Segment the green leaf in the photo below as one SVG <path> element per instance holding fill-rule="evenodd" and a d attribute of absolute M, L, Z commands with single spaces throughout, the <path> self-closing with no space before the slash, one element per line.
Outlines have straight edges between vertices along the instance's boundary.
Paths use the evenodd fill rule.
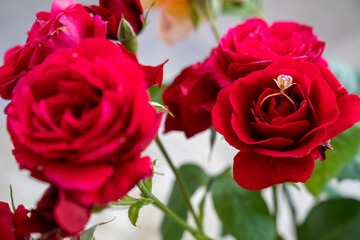
<path fill-rule="evenodd" d="M 209 178 L 203 170 L 199 167 L 195 165 L 191 164 L 187 164 L 180 167 L 179 171 L 188 189 L 190 196 L 201 186 L 206 184 L 209 180 Z M 186 221 L 187 217 L 187 207 L 183 196 L 180 187 L 175 180 L 173 187 L 168 203 L 168 207 L 173 211 L 180 217 Z M 167 240 L 180 240 L 183 234 L 184 230 L 176 224 L 170 219 L 165 215 L 161 225 L 162 239 Z"/>
<path fill-rule="evenodd" d="M 147 26 L 148 24 L 148 20 L 149 14 L 152 9 L 156 3 L 157 1 L 158 0 L 154 0 L 146 12 L 144 16 L 144 21 L 142 29 L 140 30 L 139 34 L 142 33 Z"/>
<path fill-rule="evenodd" d="M 162 105 L 164 105 L 163 101 L 162 100 L 162 95 L 164 91 L 168 86 L 169 85 L 164 84 L 163 83 L 161 87 L 160 90 L 156 84 L 148 89 L 150 95 L 151 101 L 156 102 Z"/>
<path fill-rule="evenodd" d="M 352 67 L 344 62 L 337 60 L 331 59 L 328 61 L 329 67 L 331 70 L 339 80 L 350 93 L 360 94 L 360 77 L 359 72 L 358 72 Z"/>
<path fill-rule="evenodd" d="M 100 226 L 108 223 L 114 220 L 115 218 L 109 221 L 100 223 L 93 226 L 88 229 L 84 230 L 80 235 L 80 239 L 83 240 L 93 240 L 94 238 L 94 233 L 96 229 Z M 72 236 L 70 240 L 77 240 L 77 236 Z"/>
<path fill-rule="evenodd" d="M 214 180 L 211 190 L 214 203 L 215 209 L 223 225 L 224 233 L 229 233 L 239 240 L 264 240 L 275 239 L 276 235 L 275 223 L 273 218 L 271 217 L 266 204 L 262 198 L 259 191 L 252 191 L 246 190 L 237 185 L 230 174 L 224 174 Z"/>
<path fill-rule="evenodd" d="M 238 2 L 230 0 L 224 0 L 224 4 L 222 10 L 224 14 L 230 14 L 240 16 L 244 18 L 246 18 L 254 16 L 261 16 L 262 14 L 262 8 L 261 4 L 259 0 L 249 0 L 241 2 Z"/>
<path fill-rule="evenodd" d="M 339 177 L 339 180 L 350 179 L 356 180 L 360 180 L 360 154 L 358 154 L 353 161 L 348 164 L 341 173 Z"/>
<path fill-rule="evenodd" d="M 144 206 L 147 205 L 151 204 L 153 201 L 153 200 L 145 198 L 140 198 L 139 200 L 138 198 L 138 203 L 131 205 L 128 211 L 128 215 L 129 219 L 132 224 L 132 225 L 137 226 L 136 224 L 138 219 L 140 209 Z"/>
<path fill-rule="evenodd" d="M 313 208 L 302 225 L 298 229 L 298 240 L 304 240 L 312 239 L 321 240 L 340 240 L 359 239 L 360 233 L 360 202 L 352 199 L 332 199 L 325 202 L 322 202 Z"/>
<path fill-rule="evenodd" d="M 139 212 L 142 206 L 141 204 L 133 204 L 135 205 L 131 205 L 128 211 L 128 215 L 129 219 L 132 224 L 132 225 L 137 226 L 136 224 L 138 219 Z"/>
<path fill-rule="evenodd" d="M 111 204 L 116 206 L 116 205 L 120 206 L 125 205 L 130 205 L 137 204 L 139 201 L 139 199 L 134 198 L 130 196 L 127 195 L 123 197 L 123 198 L 116 202 L 115 202 Z"/>
<path fill-rule="evenodd" d="M 311 177 L 305 184 L 308 190 L 316 197 L 321 193 L 332 178 L 339 176 L 342 171 L 348 163 L 352 161 L 359 152 L 360 146 L 360 124 L 356 124 L 351 128 L 340 134 L 335 138 L 331 140 L 331 144 L 335 150 L 326 150 L 326 160 L 324 161 L 317 160 L 315 165 L 315 169 Z"/>
<path fill-rule="evenodd" d="M 154 108 L 160 111 L 164 111 L 164 110 L 168 112 L 173 118 L 175 116 L 164 106 L 156 102 L 149 102 Z"/>

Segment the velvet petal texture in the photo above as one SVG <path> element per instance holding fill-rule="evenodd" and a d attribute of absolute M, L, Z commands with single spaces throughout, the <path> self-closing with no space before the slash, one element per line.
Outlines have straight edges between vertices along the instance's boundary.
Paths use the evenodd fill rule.
<path fill-rule="evenodd" d="M 292 158 L 288 157 L 282 158 L 268 156 L 250 152 L 240 152 L 235 156 L 234 161 L 233 172 L 235 181 L 242 187 L 249 190 L 260 190 L 272 186 L 272 185 L 287 182 L 305 182 L 310 178 L 315 166 L 315 160 L 310 154 L 302 158 Z"/>
<path fill-rule="evenodd" d="M 326 66 L 320 63 L 315 64 L 305 61 L 289 59 L 276 61 L 263 70 L 257 71 L 235 81 L 230 85 L 220 91 L 212 113 L 214 129 L 221 133 L 229 144 L 241 151 L 234 160 L 234 176 L 237 182 L 245 188 L 253 190 L 260 189 L 276 184 L 289 181 L 297 181 L 304 182 L 310 177 L 313 170 L 313 161 L 317 158 L 325 159 L 325 149 L 323 145 L 330 139 L 353 125 L 360 120 L 360 97 L 353 94 L 348 94 L 346 90 Z M 276 83 L 280 75 L 291 76 L 293 85 L 282 91 Z"/>
<path fill-rule="evenodd" d="M 214 99 L 220 89 L 215 82 L 210 79 L 208 75 L 206 75 L 203 69 L 203 65 L 201 63 L 197 63 L 186 68 L 179 74 L 174 81 L 163 93 L 163 101 L 170 111 L 174 116 L 167 115 L 165 126 L 165 132 L 176 130 L 184 131 L 185 135 L 189 138 L 202 131 L 208 129 L 211 125 L 211 111 L 215 103 Z"/>

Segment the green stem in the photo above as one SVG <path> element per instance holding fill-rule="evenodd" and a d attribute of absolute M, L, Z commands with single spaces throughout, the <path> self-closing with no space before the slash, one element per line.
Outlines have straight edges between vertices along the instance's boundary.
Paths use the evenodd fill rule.
<path fill-rule="evenodd" d="M 292 217 L 293 225 L 294 223 L 295 236 L 297 236 L 297 232 L 295 231 L 297 231 L 296 224 L 297 226 L 296 213 L 295 208 L 289 192 L 286 185 L 284 183 L 283 185 L 283 189 L 284 193 L 289 205 Z"/>
<path fill-rule="evenodd" d="M 273 216 L 275 220 L 275 226 L 277 226 L 277 225 L 276 221 L 277 223 L 278 208 L 277 193 L 277 185 L 273 185 L 272 187 L 273 197 L 273 203 L 274 211 Z"/>
<path fill-rule="evenodd" d="M 194 210 L 190 201 L 190 195 L 188 190 L 182 178 L 180 173 L 177 168 L 176 168 L 172 162 L 172 161 L 158 136 L 155 141 L 157 144 L 160 150 L 164 156 L 171 168 L 175 175 L 177 183 L 179 184 L 180 188 L 185 199 L 185 202 L 188 208 L 193 216 L 200 231 L 202 231 L 201 223 Z"/>
<path fill-rule="evenodd" d="M 161 210 L 171 219 L 180 226 L 184 228 L 186 230 L 193 234 L 194 237 L 199 240 L 212 240 L 206 236 L 201 232 L 195 229 L 190 226 L 181 218 L 170 209 L 152 194 L 147 188 L 143 181 L 141 181 L 137 184 L 139 189 L 145 197 L 150 199 L 154 201 L 153 204 L 154 204 Z"/>
<path fill-rule="evenodd" d="M 211 28 L 215 38 L 217 42 L 218 43 L 219 43 L 220 35 L 220 34 L 217 27 L 216 23 L 214 19 L 210 19 L 209 21 L 210 25 Z"/>
<path fill-rule="evenodd" d="M 16 210 L 16 209 L 13 196 L 13 190 L 11 184 L 10 187 L 10 191 L 11 205 L 14 213 Z"/>

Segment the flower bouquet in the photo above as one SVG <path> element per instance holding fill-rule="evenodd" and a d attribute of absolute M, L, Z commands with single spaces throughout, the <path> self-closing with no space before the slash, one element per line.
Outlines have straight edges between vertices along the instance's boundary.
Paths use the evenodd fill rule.
<path fill-rule="evenodd" d="M 0 239 L 19 240 L 79 239 L 83 240 L 102 239 L 101 228 L 118 224 L 115 218 L 106 218 L 93 224 L 90 218 L 109 209 L 127 209 L 119 214 L 129 218 L 131 225 L 138 226 L 142 211 L 152 205 L 165 215 L 159 223 L 163 240 L 198 239 L 288 239 L 280 232 L 278 213 L 286 207 L 292 228 L 290 237 L 300 239 L 357 239 L 359 235 L 360 201 L 343 197 L 329 181 L 333 179 L 359 179 L 360 128 L 357 123 L 360 119 L 359 75 L 352 69 L 330 61 L 323 56 L 325 42 L 317 37 L 312 27 L 293 21 L 278 21 L 270 23 L 260 17 L 262 10 L 261 1 L 221 0 L 178 1 L 156 0 L 100 0 L 99 4 L 87 5 L 70 0 L 54 0 L 49 11 L 38 12 L 25 42 L 6 51 L 3 64 L 0 68 L 0 96 L 9 102 L 4 111 L 6 115 L 6 127 L 13 145 L 13 154 L 19 168 L 30 173 L 30 177 L 46 184 L 46 189 L 33 207 L 17 205 L 16 190 L 10 187 L 10 201 L 0 202 Z M 204 59 L 194 61 L 177 74 L 173 81 L 163 81 L 163 74 L 170 58 L 147 66 L 137 59 L 142 49 L 137 37 L 146 31 L 153 11 L 158 13 L 159 38 L 172 46 L 201 26 L 208 25 L 217 42 Z M 302 194 L 310 193 L 318 200 L 303 221 L 299 222 L 293 194 Z M 218 16 L 230 14 L 251 18 L 238 22 L 221 36 L 217 27 Z M 173 174 L 174 181 L 167 200 L 156 196 L 164 174 Z M 201 151 L 203 161 L 191 161 L 179 167 L 174 158 L 195 157 L 190 149 L 201 145 L 207 151 Z M 189 140 L 187 144 L 169 147 L 168 132 L 184 135 Z M 218 218 L 217 231 L 213 231 L 209 218 Z M 194 138 L 198 138 L 198 145 L 192 145 Z M 111 239 L 123 238 L 114 234 Z M 219 149 L 227 154 L 216 154 Z M 211 164 L 218 167 L 208 169 Z M 163 171 L 166 164 L 170 167 Z"/>

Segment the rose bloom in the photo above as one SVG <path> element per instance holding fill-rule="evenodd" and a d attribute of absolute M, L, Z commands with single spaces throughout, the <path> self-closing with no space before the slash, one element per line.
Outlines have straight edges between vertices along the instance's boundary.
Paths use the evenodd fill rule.
<path fill-rule="evenodd" d="M 190 0 L 157 0 L 154 7 L 159 8 L 161 12 L 159 17 L 158 22 L 159 35 L 162 40 L 169 44 L 175 44 L 175 43 L 189 35 L 194 29 L 193 23 L 191 18 L 192 16 L 192 6 Z M 142 0 L 142 2 L 144 9 L 148 9 L 154 1 L 152 0 Z"/>
<path fill-rule="evenodd" d="M 198 133 L 205 130 L 211 126 L 211 111 L 214 105 L 215 105 L 216 97 L 220 89 L 215 82 L 211 80 L 205 72 L 201 63 L 197 63 L 189 67 L 185 68 L 169 87 L 164 92 L 162 97 L 165 104 L 174 116 L 167 115 L 165 126 L 165 132 L 176 130 L 184 131 L 187 137 L 189 138 Z"/>
<path fill-rule="evenodd" d="M 40 12 L 36 14 L 37 19 L 28 33 L 28 37 L 26 41 L 25 45 L 12 48 L 7 51 L 4 58 L 4 64 L 0 69 L 0 95 L 5 99 L 12 99 L 12 91 L 19 79 L 36 66 L 40 64 L 50 54 L 59 48 L 75 48 L 83 39 L 91 37 L 106 37 L 107 32 L 106 27 L 106 22 L 102 20 L 100 15 L 92 16 L 83 5 L 77 3 L 73 0 L 55 0 L 52 5 L 51 12 Z"/>
<path fill-rule="evenodd" d="M 6 109 L 8 129 L 15 148 L 13 152 L 21 168 L 30 170 L 33 177 L 50 183 L 62 190 L 78 205 L 89 206 L 96 204 L 103 204 L 120 199 L 140 180 L 152 176 L 152 161 L 147 157 L 140 157 L 141 153 L 155 137 L 162 117 L 149 103 L 149 97 L 147 91 L 148 83 L 146 75 L 155 76 L 154 71 L 159 68 L 144 67 L 134 60 L 132 55 L 122 46 L 105 39 L 97 38 L 85 40 L 74 49 L 60 49 L 48 57 L 43 63 L 23 77 L 15 88 L 13 100 Z"/>
<path fill-rule="evenodd" d="M 299 59 L 311 62 L 325 62 L 321 57 L 325 44 L 323 41 L 319 41 L 313 33 L 312 28 L 295 22 L 274 22 L 270 27 L 263 19 L 250 19 L 229 30 L 220 40 L 218 47 L 213 50 L 206 65 L 206 71 L 212 73 L 214 79 L 218 82 L 221 87 L 227 86 L 240 77 L 243 77 L 252 72 L 263 69 L 275 61 L 283 59 Z"/>
<path fill-rule="evenodd" d="M 234 158 L 233 172 L 235 181 L 243 188 L 251 190 L 257 190 L 285 182 L 305 182 L 311 175 L 315 166 L 315 159 L 320 157 L 323 161 L 325 148 L 331 148 L 328 141 L 360 120 L 360 97 L 349 93 L 324 64 L 313 64 L 305 61 L 295 60 L 279 60 L 263 70 L 257 71 L 237 80 L 231 85 L 221 90 L 212 113 L 213 124 L 215 129 L 222 134 L 228 143 L 240 151 Z"/>
<path fill-rule="evenodd" d="M 19 205 L 13 214 L 11 211 L 8 204 L 4 202 L 0 202 L 0 239 L 9 240 L 30 240 L 30 235 L 25 228 L 25 224 L 27 224 L 28 219 L 27 215 L 29 211 L 25 209 L 23 205 Z"/>

